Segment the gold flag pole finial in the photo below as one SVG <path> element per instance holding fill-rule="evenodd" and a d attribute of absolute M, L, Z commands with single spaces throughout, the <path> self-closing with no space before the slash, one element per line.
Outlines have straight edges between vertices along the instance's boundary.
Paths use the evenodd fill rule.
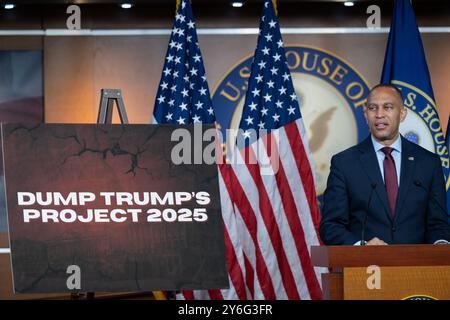
<path fill-rule="evenodd" d="M 277 3 L 277 0 L 272 0 L 273 5 L 274 7 L 275 13 L 278 17 Z"/>

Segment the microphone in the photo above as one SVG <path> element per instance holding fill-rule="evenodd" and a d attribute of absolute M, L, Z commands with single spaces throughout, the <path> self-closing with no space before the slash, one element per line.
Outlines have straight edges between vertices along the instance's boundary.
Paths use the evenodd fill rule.
<path fill-rule="evenodd" d="M 361 239 L 360 243 L 361 245 L 365 245 L 366 243 L 364 239 L 365 235 L 365 231 L 368 214 L 372 197 L 374 191 L 377 185 L 377 183 L 372 181 L 370 187 L 371 185 L 371 189 L 370 191 L 368 200 L 367 205 L 367 210 L 366 210 L 363 222 L 361 234 Z"/>
<path fill-rule="evenodd" d="M 437 204 L 440 209 L 446 213 L 447 213 L 447 210 L 443 208 L 443 207 L 435 198 L 435 194 L 433 193 L 435 192 L 431 193 L 431 199 Z M 415 185 L 422 188 L 423 189 L 428 193 L 430 194 L 430 191 L 424 187 L 420 180 L 416 179 L 414 182 L 414 186 Z"/>

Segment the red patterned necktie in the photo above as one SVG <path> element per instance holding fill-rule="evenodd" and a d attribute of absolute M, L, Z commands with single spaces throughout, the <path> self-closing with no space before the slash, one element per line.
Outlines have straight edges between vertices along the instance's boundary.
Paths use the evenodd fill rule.
<path fill-rule="evenodd" d="M 386 191 L 391 211 L 392 218 L 395 216 L 395 208 L 398 191 L 398 185 L 396 169 L 395 162 L 392 155 L 393 148 L 389 147 L 384 147 L 380 150 L 385 154 L 385 158 L 383 163 L 384 169 L 384 179 Z"/>

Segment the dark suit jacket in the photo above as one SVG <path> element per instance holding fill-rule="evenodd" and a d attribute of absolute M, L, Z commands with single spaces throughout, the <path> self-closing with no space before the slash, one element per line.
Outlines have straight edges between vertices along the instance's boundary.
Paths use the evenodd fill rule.
<path fill-rule="evenodd" d="M 365 241 L 377 237 L 389 244 L 408 244 L 431 243 L 441 239 L 450 241 L 450 226 L 447 213 L 445 185 L 440 158 L 436 155 L 415 144 L 408 141 L 402 137 L 401 170 L 395 217 L 391 215 L 384 184 L 370 135 L 365 141 L 334 156 L 331 161 L 331 170 L 324 195 L 324 203 L 320 228 L 320 234 L 323 241 L 326 245 L 352 245 L 361 240 L 361 231 L 366 211 L 368 215 L 365 232 Z M 372 187 L 373 191 L 369 209 L 367 207 Z"/>

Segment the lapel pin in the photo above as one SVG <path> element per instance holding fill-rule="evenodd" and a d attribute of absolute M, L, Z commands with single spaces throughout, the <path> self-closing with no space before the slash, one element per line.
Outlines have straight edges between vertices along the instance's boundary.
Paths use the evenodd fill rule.
<path fill-rule="evenodd" d="M 414 161 L 414 157 L 411 156 L 409 157 L 408 158 L 409 161 Z"/>

